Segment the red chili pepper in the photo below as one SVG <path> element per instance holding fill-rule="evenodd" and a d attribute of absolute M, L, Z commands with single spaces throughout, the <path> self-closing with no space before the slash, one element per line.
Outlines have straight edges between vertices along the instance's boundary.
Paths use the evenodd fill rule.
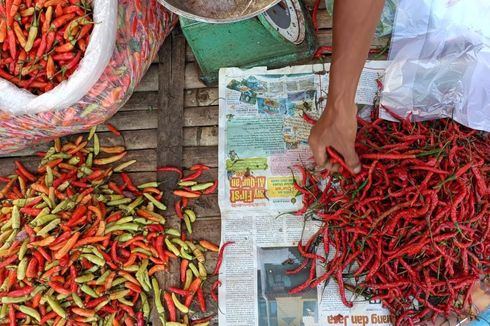
<path fill-rule="evenodd" d="M 202 175 L 203 171 L 204 170 L 196 170 L 196 171 L 188 176 L 181 179 L 181 181 L 191 181 L 196 179 Z"/>
<path fill-rule="evenodd" d="M 132 182 L 129 176 L 125 173 L 120 173 L 121 177 L 127 188 L 131 191 L 135 193 L 139 193 L 139 191 L 136 187 Z"/>
<path fill-rule="evenodd" d="M 189 291 L 185 290 L 172 287 L 169 287 L 168 290 L 169 291 L 174 293 L 178 295 L 185 296 L 187 296 L 191 294 Z"/>
<path fill-rule="evenodd" d="M 106 125 L 107 129 L 115 135 L 117 136 L 121 136 L 121 132 L 117 129 L 111 124 L 110 123 L 106 123 Z"/>
<path fill-rule="evenodd" d="M 177 319 L 176 309 L 175 304 L 174 304 L 170 294 L 167 292 L 165 292 L 164 295 L 164 299 L 167 306 L 168 311 L 169 315 L 170 321 L 175 322 Z"/>
<path fill-rule="evenodd" d="M 14 290 L 7 293 L 6 294 L 5 296 L 12 297 L 21 297 L 30 294 L 33 290 L 34 288 L 31 286 L 27 286 L 23 288 L 18 290 Z"/>
<path fill-rule="evenodd" d="M 224 252 L 226 248 L 227 247 L 235 243 L 236 242 L 231 241 L 227 241 L 229 242 L 226 242 L 221 246 L 220 251 L 218 257 L 217 263 L 215 269 L 213 273 L 214 275 L 218 275 L 224 256 Z"/>
<path fill-rule="evenodd" d="M 178 174 L 181 179 L 183 175 L 183 174 L 182 170 L 178 168 L 169 166 L 164 166 L 166 167 L 161 167 L 157 168 L 157 171 L 160 172 L 174 172 Z"/>
<path fill-rule="evenodd" d="M 200 308 L 203 313 L 207 311 L 205 298 L 204 297 L 203 291 L 201 287 L 200 287 L 197 292 L 197 295 Z"/>
<path fill-rule="evenodd" d="M 15 163 L 15 164 L 17 168 L 21 173 L 23 177 L 24 177 L 31 182 L 35 182 L 36 181 L 36 177 L 28 171 L 20 161 L 16 160 Z"/>
<path fill-rule="evenodd" d="M 183 215 L 181 205 L 181 200 L 179 200 L 175 202 L 175 210 L 176 214 L 179 218 L 180 219 L 182 220 L 183 219 Z"/>
<path fill-rule="evenodd" d="M 311 125 L 315 125 L 317 122 L 318 121 L 312 118 L 308 115 L 305 113 L 303 113 L 303 117 L 304 121 L 305 121 L 309 124 Z"/>
<path fill-rule="evenodd" d="M 204 171 L 211 169 L 207 166 L 202 164 L 194 164 L 190 169 L 191 171 L 195 171 L 199 170 Z"/>
<path fill-rule="evenodd" d="M 218 181 L 216 181 L 218 180 L 214 181 L 213 185 L 205 190 L 203 192 L 204 195 L 214 194 L 217 189 L 218 185 Z"/>

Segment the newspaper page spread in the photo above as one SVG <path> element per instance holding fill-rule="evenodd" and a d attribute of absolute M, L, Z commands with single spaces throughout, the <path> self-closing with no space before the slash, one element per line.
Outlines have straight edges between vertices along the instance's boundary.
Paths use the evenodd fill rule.
<path fill-rule="evenodd" d="M 377 302 L 369 302 L 350 293 L 346 296 L 356 302 L 351 310 L 343 305 L 338 294 L 336 283 L 332 281 L 291 296 L 288 291 L 306 280 L 310 271 L 306 269 L 297 274 L 287 275 L 286 271 L 297 267 L 302 260 L 297 248 L 298 242 L 308 238 L 318 230 L 319 225 L 307 217 L 290 214 L 301 208 L 301 198 L 297 196 L 293 185 L 295 164 L 309 164 L 311 156 L 307 141 L 311 127 L 303 117 L 303 113 L 317 120 L 325 106 L 328 86 L 329 63 L 290 67 L 277 70 L 268 70 L 262 67 L 245 70 L 229 68 L 220 70 L 219 95 L 220 99 L 219 128 L 219 202 L 222 214 L 222 242 L 233 241 L 233 245 L 227 247 L 220 273 L 221 286 L 219 290 L 219 325 L 253 326 L 390 325 L 388 312 Z M 372 105 L 378 90 L 376 80 L 382 77 L 386 64 L 382 61 L 367 62 L 361 78 L 356 100 L 358 104 Z"/>

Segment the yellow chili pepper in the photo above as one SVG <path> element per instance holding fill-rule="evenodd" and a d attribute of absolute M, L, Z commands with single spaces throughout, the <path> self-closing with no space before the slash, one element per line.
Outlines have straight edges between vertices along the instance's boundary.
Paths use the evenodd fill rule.
<path fill-rule="evenodd" d="M 189 313 L 189 308 L 187 307 L 178 300 L 175 294 L 176 293 L 172 293 L 172 301 L 173 301 L 175 305 L 178 310 L 185 314 Z"/>

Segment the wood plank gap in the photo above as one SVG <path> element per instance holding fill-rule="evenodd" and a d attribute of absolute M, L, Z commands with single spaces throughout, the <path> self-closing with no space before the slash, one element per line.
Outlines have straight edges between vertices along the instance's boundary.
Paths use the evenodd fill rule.
<path fill-rule="evenodd" d="M 159 91 L 158 128 L 157 143 L 157 166 L 172 165 L 178 167 L 182 165 L 183 151 L 183 122 L 185 55 L 185 40 L 180 30 L 174 30 L 171 35 L 166 41 L 160 50 L 159 55 L 159 65 L 158 69 Z M 157 178 L 161 183 L 160 188 L 164 193 L 164 201 L 169 207 L 167 223 L 169 227 L 180 229 L 180 221 L 176 216 L 172 208 L 174 200 L 172 192 L 178 180 L 178 175 L 158 173 Z M 169 265 L 169 273 L 160 273 L 157 277 L 162 287 L 179 286 L 180 279 L 179 272 L 179 262 L 172 260 Z M 159 319 L 153 311 L 153 325 L 161 325 Z"/>

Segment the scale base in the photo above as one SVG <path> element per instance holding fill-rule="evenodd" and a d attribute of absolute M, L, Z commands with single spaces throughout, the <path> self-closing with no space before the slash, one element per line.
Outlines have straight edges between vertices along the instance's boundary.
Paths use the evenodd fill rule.
<path fill-rule="evenodd" d="M 281 37 L 275 36 L 270 26 L 266 27 L 258 18 L 252 18 L 244 21 L 226 24 L 209 24 L 191 20 L 181 17 L 180 22 L 183 33 L 196 58 L 201 70 L 200 79 L 208 86 L 215 86 L 218 80 L 219 69 L 223 67 L 229 67 L 250 68 L 260 66 L 266 66 L 270 68 L 278 68 L 306 61 L 312 58 L 317 48 L 317 42 L 313 26 L 307 10 L 302 7 L 305 18 L 305 40 L 299 44 L 292 43 Z"/>

